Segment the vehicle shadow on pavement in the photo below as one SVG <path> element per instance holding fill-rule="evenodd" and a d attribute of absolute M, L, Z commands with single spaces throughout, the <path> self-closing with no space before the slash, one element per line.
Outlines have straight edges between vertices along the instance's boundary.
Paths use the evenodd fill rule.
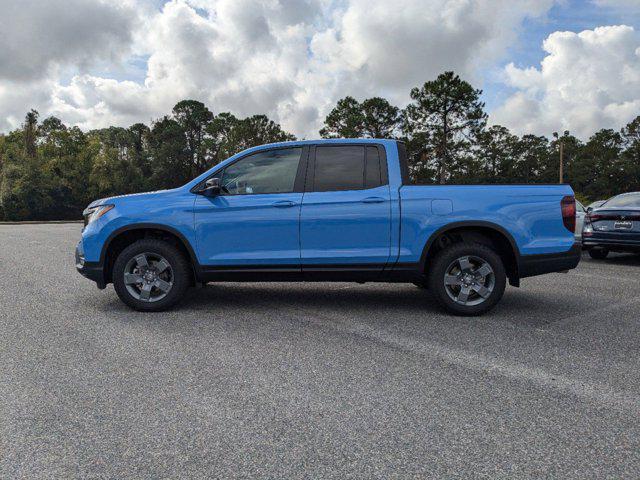
<path fill-rule="evenodd" d="M 587 253 L 585 256 L 584 253 L 581 261 L 586 262 L 592 265 L 603 264 L 613 265 L 636 266 L 640 266 L 640 254 L 610 254 L 607 258 L 600 260 L 595 260 L 590 258 Z"/>
<path fill-rule="evenodd" d="M 318 285 L 310 283 L 306 284 L 269 284 L 213 283 L 199 289 L 194 289 L 188 294 L 184 304 L 189 309 L 208 309 L 223 302 L 233 305 L 234 309 L 261 307 L 275 308 L 298 307 L 306 309 L 325 309 L 349 312 L 375 310 L 392 310 L 397 313 L 415 313 L 419 312 L 442 313 L 429 293 L 417 288 L 393 286 L 391 290 L 384 284 L 362 286 L 353 284 L 344 284 Z"/>
<path fill-rule="evenodd" d="M 369 323 L 384 322 L 389 323 L 413 321 L 427 323 L 433 320 L 440 322 L 503 322 L 534 328 L 547 328 L 569 316 L 587 313 L 591 307 L 578 292 L 574 295 L 561 292 L 539 292 L 508 288 L 500 304 L 493 310 L 483 316 L 470 318 L 451 315 L 442 310 L 428 292 L 409 285 L 379 284 L 360 285 L 348 283 L 325 284 L 255 283 L 212 283 L 200 288 L 191 289 L 180 304 L 168 312 L 152 313 L 133 312 L 123 305 L 115 295 L 99 305 L 100 310 L 119 316 L 126 312 L 128 321 L 135 315 L 137 322 L 141 319 L 157 322 L 171 317 L 174 323 L 178 316 L 181 322 L 189 322 L 189 318 L 200 321 L 204 318 L 233 317 L 266 318 L 271 315 L 286 312 L 296 315 L 326 316 Z"/>
<path fill-rule="evenodd" d="M 424 322 L 433 318 L 440 322 L 446 319 L 480 322 L 495 321 L 533 327 L 548 327 L 568 316 L 587 312 L 590 307 L 579 294 L 573 295 L 561 292 L 534 292 L 508 287 L 502 300 L 495 309 L 481 317 L 468 318 L 448 314 L 441 308 L 428 292 L 408 285 L 373 284 L 369 285 L 337 284 L 333 285 L 243 284 L 210 284 L 203 288 L 192 290 L 179 309 L 191 311 L 213 311 L 222 304 L 233 306 L 234 310 L 268 311 L 288 310 L 323 313 L 330 313 L 346 319 L 353 318 L 362 321 L 379 318 L 388 321 L 405 321 L 412 317 Z"/>

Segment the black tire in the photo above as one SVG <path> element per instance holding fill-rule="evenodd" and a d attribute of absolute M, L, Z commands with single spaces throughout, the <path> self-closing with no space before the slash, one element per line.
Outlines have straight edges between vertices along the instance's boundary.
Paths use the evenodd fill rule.
<path fill-rule="evenodd" d="M 506 286 L 506 272 L 502 261 L 499 255 L 489 247 L 481 244 L 463 242 L 449 245 L 435 255 L 429 265 L 428 278 L 429 290 L 441 306 L 449 312 L 457 315 L 468 316 L 475 316 L 483 314 L 492 309 L 502 297 Z M 447 272 L 456 261 L 467 256 L 483 261 L 491 267 L 492 271 L 483 281 L 492 288 L 485 299 L 473 289 L 470 298 L 479 303 L 471 305 L 464 305 L 459 303 L 450 296 L 451 291 L 445 286 L 445 276 Z M 452 289 L 461 287 L 449 287 Z"/>
<path fill-rule="evenodd" d="M 191 284 L 191 277 L 192 271 L 189 261 L 177 247 L 166 241 L 155 239 L 143 239 L 135 242 L 124 249 L 118 256 L 115 262 L 112 273 L 114 288 L 118 296 L 125 304 L 138 311 L 162 311 L 170 308 L 182 299 L 187 289 Z M 171 288 L 165 293 L 156 288 L 157 296 L 165 295 L 156 301 L 146 301 L 135 297 L 129 290 L 125 281 L 125 270 L 130 262 L 142 254 L 149 255 L 148 259 L 161 257 L 167 262 L 171 276 Z"/>
<path fill-rule="evenodd" d="M 593 248 L 588 251 L 588 252 L 591 258 L 594 259 L 601 260 L 605 259 L 608 255 L 609 254 L 609 250 L 600 248 Z"/>

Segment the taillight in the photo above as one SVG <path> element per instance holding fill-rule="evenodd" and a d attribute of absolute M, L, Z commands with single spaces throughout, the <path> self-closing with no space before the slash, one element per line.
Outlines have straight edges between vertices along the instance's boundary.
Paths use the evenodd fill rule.
<path fill-rule="evenodd" d="M 561 201 L 561 208 L 564 226 L 572 233 L 575 233 L 576 223 L 576 205 L 574 196 L 564 196 Z"/>

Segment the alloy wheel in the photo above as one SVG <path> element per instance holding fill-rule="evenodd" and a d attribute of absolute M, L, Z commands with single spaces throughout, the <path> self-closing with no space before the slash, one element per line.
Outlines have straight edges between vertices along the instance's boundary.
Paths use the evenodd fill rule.
<path fill-rule="evenodd" d="M 129 260 L 126 265 L 124 271 L 124 283 L 128 292 L 136 299 L 145 302 L 155 302 L 165 298 L 173 286 L 174 277 L 173 270 L 167 260 L 159 254 L 146 252 L 137 255 Z"/>
<path fill-rule="evenodd" d="M 493 269 L 489 263 L 480 257 L 469 255 L 458 258 L 452 262 L 450 264 L 445 271 L 444 280 L 444 285 L 446 293 L 452 300 L 458 304 L 468 306 L 478 305 L 484 302 L 490 296 L 494 289 L 495 285 L 495 274 Z"/>

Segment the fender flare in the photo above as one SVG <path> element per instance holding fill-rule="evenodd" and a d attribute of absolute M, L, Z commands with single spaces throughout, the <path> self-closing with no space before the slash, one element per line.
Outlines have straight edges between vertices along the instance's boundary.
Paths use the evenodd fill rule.
<path fill-rule="evenodd" d="M 199 264 L 194 250 L 191 244 L 185 236 L 178 230 L 168 225 L 155 223 L 136 223 L 121 227 L 113 231 L 107 238 L 103 244 L 100 255 L 99 264 L 103 266 L 106 258 L 106 254 L 113 240 L 122 233 L 129 231 L 150 229 L 164 231 L 177 237 L 182 243 L 186 249 L 195 270 L 199 272 Z"/>
<path fill-rule="evenodd" d="M 494 230 L 504 236 L 510 243 L 516 262 L 516 276 L 519 276 L 518 272 L 520 265 L 520 251 L 512 235 L 503 227 L 492 222 L 484 221 L 459 221 L 444 225 L 431 234 L 424 247 L 419 262 L 419 267 L 421 272 L 425 271 L 427 260 L 427 253 L 437 238 L 439 238 L 442 234 L 455 229 L 461 228 L 480 227 Z"/>

